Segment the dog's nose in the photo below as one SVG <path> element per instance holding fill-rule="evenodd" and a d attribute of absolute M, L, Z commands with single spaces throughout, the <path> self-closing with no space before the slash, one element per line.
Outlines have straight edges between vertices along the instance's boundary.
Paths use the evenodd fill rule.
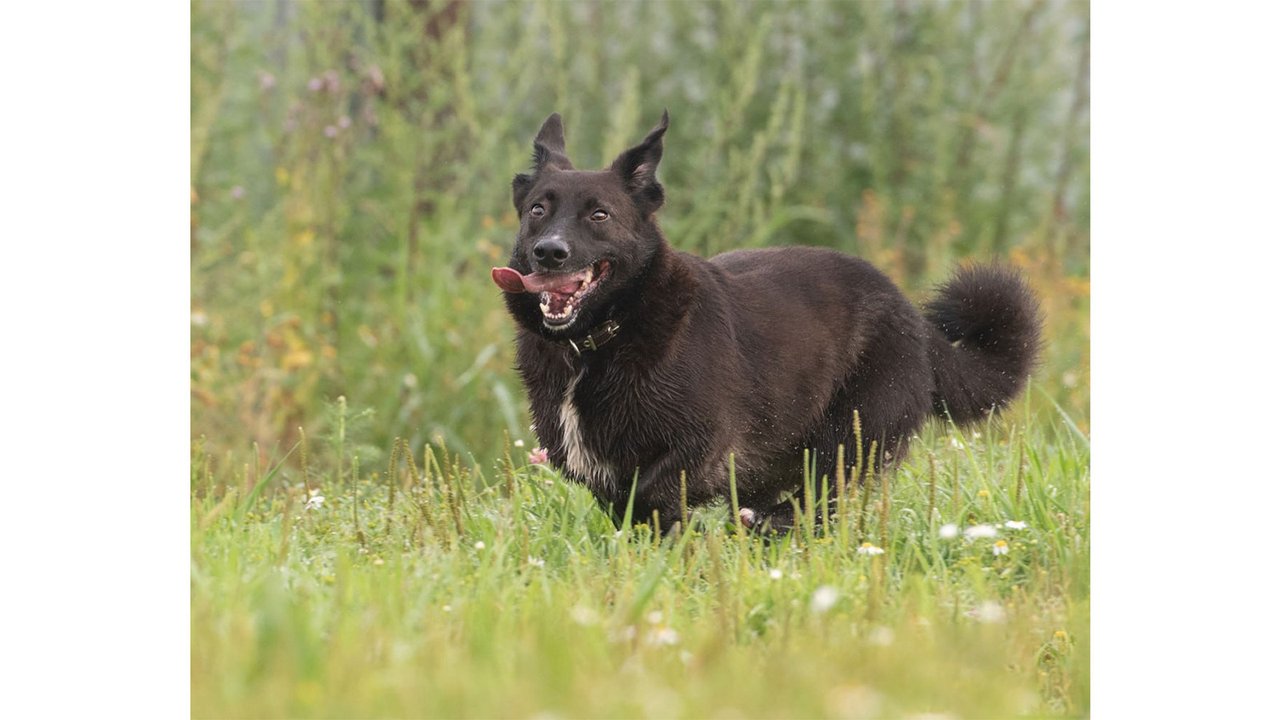
<path fill-rule="evenodd" d="M 537 241 L 533 249 L 535 263 L 547 269 L 557 269 L 567 260 L 570 254 L 568 245 L 558 235 Z"/>

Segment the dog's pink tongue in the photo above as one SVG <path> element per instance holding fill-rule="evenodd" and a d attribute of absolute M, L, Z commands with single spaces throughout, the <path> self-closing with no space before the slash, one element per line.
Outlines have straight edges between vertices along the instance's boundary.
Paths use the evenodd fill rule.
<path fill-rule="evenodd" d="M 520 273 L 512 268 L 504 267 L 494 267 L 491 272 L 491 276 L 496 285 L 501 288 L 504 292 L 513 293 L 521 293 L 525 291 L 525 287 Z"/>
<path fill-rule="evenodd" d="M 492 279 L 504 292 L 513 293 L 527 292 L 532 293 L 549 292 L 572 293 L 577 289 L 580 281 L 573 276 L 566 274 L 533 273 L 528 275 L 522 275 L 517 271 L 508 267 L 494 267 L 491 272 Z"/>

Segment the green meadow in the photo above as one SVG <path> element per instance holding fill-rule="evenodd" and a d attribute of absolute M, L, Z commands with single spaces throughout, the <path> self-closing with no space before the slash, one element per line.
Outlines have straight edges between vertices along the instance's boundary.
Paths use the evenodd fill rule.
<path fill-rule="evenodd" d="M 1076 717 L 1089 715 L 1090 542 L 1089 339 L 1089 15 L 1084 3 L 375 2 L 194 2 L 191 26 L 191 709 L 194 717 Z M 505 262 L 516 227 L 509 180 L 528 165 L 533 133 L 551 111 L 564 115 L 569 152 L 580 167 L 601 166 L 652 127 L 665 107 L 672 116 L 659 176 L 669 198 L 659 217 L 673 246 L 707 256 L 733 248 L 798 244 L 830 246 L 869 259 L 921 302 L 958 262 L 1000 260 L 1020 268 L 1042 301 L 1046 348 L 1027 393 L 992 421 L 963 429 L 933 421 L 898 468 L 851 484 L 809 476 L 798 504 L 839 496 L 838 522 L 769 540 L 740 531 L 727 504 L 695 509 L 684 533 L 661 539 L 643 525 L 617 530 L 585 491 L 535 462 L 523 390 L 514 372 L 513 329 L 488 270 Z"/>

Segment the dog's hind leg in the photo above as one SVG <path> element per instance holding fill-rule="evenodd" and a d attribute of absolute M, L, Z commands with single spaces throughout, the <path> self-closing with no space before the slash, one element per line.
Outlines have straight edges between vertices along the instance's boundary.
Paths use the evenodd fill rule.
<path fill-rule="evenodd" d="M 850 489 L 838 487 L 838 478 L 845 477 L 847 485 L 865 485 L 868 479 L 889 471 L 904 454 L 911 436 L 927 419 L 931 406 L 931 388 L 927 366 L 921 357 L 908 356 L 904 360 L 878 366 L 863 365 L 830 402 L 821 423 L 806 439 L 805 444 L 812 449 L 812 490 L 806 489 L 797 481 L 795 497 L 762 509 L 753 507 L 741 519 L 748 526 L 774 532 L 788 532 L 798 523 L 797 509 L 812 508 L 815 523 L 822 526 L 836 513 L 839 497 Z M 845 464 L 845 473 L 839 473 L 840 457 Z M 822 497 L 825 477 L 826 503 Z M 811 491 L 811 500 L 804 500 Z"/>
<path fill-rule="evenodd" d="M 869 467 L 873 471 L 895 464 L 904 454 L 911 436 L 929 418 L 932 408 L 933 377 L 922 342 L 908 333 L 876 346 L 876 350 L 861 358 L 856 369 L 834 397 L 825 414 L 826 422 L 812 438 L 813 446 L 818 448 L 820 464 L 834 468 L 833 458 L 839 446 L 844 446 L 846 465 L 857 467 L 863 477 Z M 850 478 L 863 482 L 866 478 L 851 474 Z"/>

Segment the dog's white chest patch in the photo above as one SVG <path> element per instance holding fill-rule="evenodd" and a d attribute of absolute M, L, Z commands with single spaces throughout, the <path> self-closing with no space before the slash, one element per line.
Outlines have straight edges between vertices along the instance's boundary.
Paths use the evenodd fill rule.
<path fill-rule="evenodd" d="M 610 466 L 595 456 L 585 444 L 582 437 L 580 416 L 573 401 L 574 391 L 583 374 L 579 373 L 569 384 L 565 392 L 560 409 L 560 422 L 567 467 L 573 472 L 586 480 L 590 486 L 595 487 L 607 484 L 611 481 L 612 473 Z"/>

